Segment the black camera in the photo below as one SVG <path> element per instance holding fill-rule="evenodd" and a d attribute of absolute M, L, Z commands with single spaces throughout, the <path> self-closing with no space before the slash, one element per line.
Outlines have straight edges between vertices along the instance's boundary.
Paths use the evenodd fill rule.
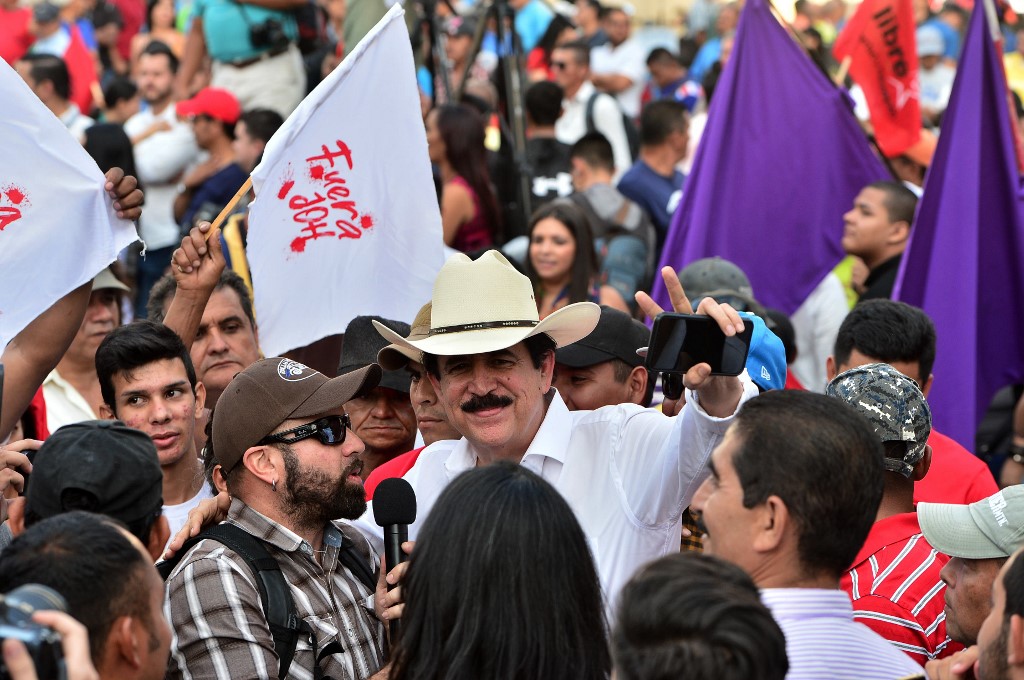
<path fill-rule="evenodd" d="M 17 588 L 4 595 L 0 595 L 0 640 L 13 639 L 21 641 L 26 647 L 40 680 L 64 680 L 66 673 L 60 635 L 49 627 L 33 622 L 31 617 L 38 610 L 50 610 L 67 611 L 67 603 L 61 595 L 49 587 L 36 584 L 28 584 Z M 4 663 L 0 657 L 0 680 L 8 680 L 10 676 Z"/>
<path fill-rule="evenodd" d="M 273 51 L 286 49 L 290 41 L 281 22 L 275 19 L 267 19 L 263 23 L 250 26 L 250 41 L 254 48 L 268 48 Z"/>

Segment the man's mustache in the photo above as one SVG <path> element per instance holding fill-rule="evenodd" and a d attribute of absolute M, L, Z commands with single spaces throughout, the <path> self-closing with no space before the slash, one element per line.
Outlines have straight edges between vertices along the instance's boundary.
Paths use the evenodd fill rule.
<path fill-rule="evenodd" d="M 459 407 L 465 412 L 470 413 L 474 413 L 482 410 L 510 406 L 513 402 L 512 398 L 505 396 L 500 396 L 489 393 L 489 394 L 474 397 L 464 403 Z"/>

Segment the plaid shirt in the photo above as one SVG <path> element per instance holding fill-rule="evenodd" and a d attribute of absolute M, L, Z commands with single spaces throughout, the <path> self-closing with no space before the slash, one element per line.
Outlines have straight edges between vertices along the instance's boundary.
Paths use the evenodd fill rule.
<path fill-rule="evenodd" d="M 690 531 L 692 536 L 681 536 L 681 542 L 680 551 L 686 551 L 703 552 L 703 544 L 702 542 L 703 534 L 692 511 L 687 507 L 682 514 L 682 527 Z"/>
<path fill-rule="evenodd" d="M 280 668 L 253 574 L 243 559 L 219 542 L 204 539 L 189 552 L 168 578 L 165 610 L 174 634 L 167 678 L 230 678 L 235 679 L 278 678 Z M 334 640 L 345 650 L 322 658 L 319 665 L 324 674 L 337 679 L 366 679 L 382 668 L 385 655 L 385 629 L 372 610 L 372 592 L 340 563 L 339 550 L 344 537 L 355 543 L 356 549 L 378 573 L 379 561 L 359 532 L 336 521 L 325 527 L 322 558 L 318 563 L 308 542 L 234 498 L 227 519 L 251 534 L 266 541 L 269 554 L 277 560 L 288 583 L 298 616 L 307 622 L 315 633 L 318 653 Z M 287 678 L 302 680 L 313 678 L 314 661 L 311 641 L 300 636 Z"/>

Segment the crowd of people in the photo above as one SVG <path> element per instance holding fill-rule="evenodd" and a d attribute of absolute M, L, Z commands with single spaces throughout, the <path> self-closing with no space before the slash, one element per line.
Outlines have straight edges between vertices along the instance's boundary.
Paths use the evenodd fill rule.
<path fill-rule="evenodd" d="M 57 591 L 65 612 L 36 612 L 34 621 L 61 633 L 69 678 L 601 678 L 974 678 L 997 680 L 1024 675 L 1024 452 L 1024 389 L 1007 385 L 999 438 L 966 446 L 934 430 L 928 398 L 939 337 L 923 310 L 889 299 L 911 234 L 923 173 L 911 159 L 893 159 L 894 176 L 864 185 L 836 228 L 847 256 L 792 316 L 762 305 L 743 270 L 717 256 L 657 271 L 718 78 L 732 51 L 741 6 L 697 0 L 684 18 L 684 37 L 671 45 L 647 40 L 628 7 L 511 0 L 510 42 L 482 6 L 406 7 L 447 260 L 415 319 L 356 316 L 337 343 L 263 356 L 245 253 L 248 192 L 216 230 L 210 223 L 237 196 L 285 118 L 385 14 L 382 0 L 38 0 L 0 0 L 0 54 L 98 162 L 115 212 L 136 222 L 146 251 L 130 251 L 40 315 L 4 347 L 0 432 L 0 594 L 36 583 Z M 751 331 L 744 371 L 722 376 L 702 362 L 677 372 L 654 372 L 642 356 L 653 336 L 645 322 L 665 311 L 647 294 L 660 276 L 675 312 L 702 315 L 727 339 Z M 964 10 L 915 0 L 923 123 L 940 130 L 965 22 Z M 841 0 L 795 2 L 793 28 L 822 69 L 836 70 L 828 50 L 850 12 Z M 416 500 L 401 564 L 385 560 L 386 481 L 408 482 Z M 23 643 L 3 640 L 3 663 L 10 678 L 37 677 Z M 1012 87 L 1024 47 L 1007 28 L 1007 70 Z M 526 139 L 520 150 L 507 115 L 520 95 Z M 509 68 L 522 70 L 523 92 L 507 92 Z"/>

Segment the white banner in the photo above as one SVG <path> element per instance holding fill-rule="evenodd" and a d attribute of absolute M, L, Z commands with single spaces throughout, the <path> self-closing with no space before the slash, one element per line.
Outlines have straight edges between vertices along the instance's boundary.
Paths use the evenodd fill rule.
<path fill-rule="evenodd" d="M 268 356 L 278 355 L 332 334 L 343 333 L 350 320 L 359 315 L 377 315 L 410 323 L 420 307 L 430 299 L 434 279 L 444 260 L 440 214 L 433 183 L 409 39 L 401 8 L 396 4 L 343 62 L 300 105 L 268 143 L 262 162 L 252 174 L 256 198 L 250 209 L 248 251 L 262 351 Z"/>
<path fill-rule="evenodd" d="M 4 101 L 0 118 L 0 350 L 29 323 L 63 296 L 88 281 L 114 260 L 122 249 L 139 239 L 133 222 L 118 218 L 104 189 L 105 177 L 80 143 L 6 62 L 0 61 L 0 88 Z"/>

